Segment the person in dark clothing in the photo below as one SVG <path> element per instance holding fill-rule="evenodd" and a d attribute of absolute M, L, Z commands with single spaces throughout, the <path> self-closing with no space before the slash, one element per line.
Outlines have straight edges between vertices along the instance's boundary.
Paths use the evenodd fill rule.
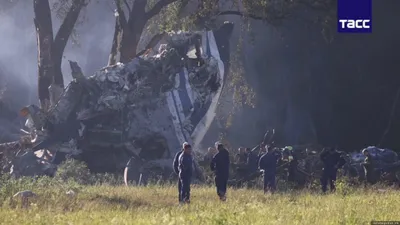
<path fill-rule="evenodd" d="M 214 155 L 214 156 L 210 164 L 211 171 L 212 170 L 215 174 L 215 182 L 217 190 L 217 195 L 219 196 L 220 200 L 224 201 L 226 200 L 226 196 L 227 184 L 229 177 L 229 172 L 230 162 L 229 153 L 220 142 L 216 146 L 218 153 Z"/>
<path fill-rule="evenodd" d="M 259 160 L 266 152 L 266 148 L 268 148 L 268 147 L 264 145 L 264 147 L 260 148 L 258 156 L 258 162 Z"/>
<path fill-rule="evenodd" d="M 333 148 L 328 148 L 330 149 L 324 149 L 320 155 L 320 158 L 324 165 L 321 180 L 322 191 L 325 193 L 327 190 L 327 186 L 329 182 L 330 186 L 330 190 L 335 192 L 335 185 L 337 173 L 337 170 L 343 166 L 346 162 L 344 158 L 342 157 L 341 153 L 337 151 Z"/>
<path fill-rule="evenodd" d="M 182 146 L 182 150 L 176 153 L 175 158 L 174 156 L 173 167 L 174 172 L 178 177 L 179 175 L 179 158 L 182 152 L 183 154 L 185 147 L 186 147 L 190 144 L 186 142 L 184 142 Z M 180 203 L 184 200 L 181 198 L 181 194 L 182 184 L 180 179 L 178 179 L 178 189 L 179 201 Z"/>
<path fill-rule="evenodd" d="M 260 169 L 264 171 L 264 193 L 266 193 L 269 191 L 274 192 L 276 188 L 276 181 L 275 181 L 277 165 L 279 158 L 280 160 L 280 156 L 279 152 L 274 149 L 268 149 L 268 147 L 266 147 L 266 153 L 262 156 L 261 157 L 258 164 L 259 168 Z"/>
<path fill-rule="evenodd" d="M 245 151 L 245 148 L 241 147 L 238 150 L 238 155 L 237 153 L 235 160 L 236 158 L 236 163 L 239 164 L 246 164 L 247 160 L 247 155 Z"/>
<path fill-rule="evenodd" d="M 365 157 L 366 157 L 362 165 L 363 166 L 366 180 L 368 183 L 373 184 L 375 183 L 374 165 L 374 161 L 372 157 L 369 152 L 365 149 L 362 152 Z"/>
<path fill-rule="evenodd" d="M 180 154 L 179 159 L 179 178 L 181 182 L 181 190 L 180 195 L 181 193 L 180 200 L 181 198 L 183 203 L 190 203 L 190 187 L 193 170 L 193 160 L 191 152 L 191 146 L 188 144 L 184 146 L 184 151 Z"/>
<path fill-rule="evenodd" d="M 295 156 L 290 156 L 293 158 L 289 159 L 288 176 L 288 180 L 292 182 L 296 181 L 296 175 L 297 171 L 298 163 L 297 157 L 294 155 Z"/>
<path fill-rule="evenodd" d="M 250 148 L 246 148 L 247 160 L 246 164 L 247 168 L 247 175 L 250 176 L 255 173 L 257 172 L 258 168 L 258 164 L 259 158 L 258 160 L 258 155 L 252 152 Z"/>

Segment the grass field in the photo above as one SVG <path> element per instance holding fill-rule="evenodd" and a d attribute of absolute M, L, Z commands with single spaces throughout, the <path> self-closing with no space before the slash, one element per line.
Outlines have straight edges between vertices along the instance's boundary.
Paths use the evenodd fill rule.
<path fill-rule="evenodd" d="M 272 195 L 264 195 L 260 190 L 240 189 L 235 190 L 229 189 L 227 202 L 218 202 L 214 187 L 192 187 L 192 201 L 190 205 L 181 206 L 177 205 L 177 191 L 175 186 L 126 187 L 122 186 L 81 186 L 74 183 L 57 183 L 50 180 L 33 181 L 11 181 L 0 183 L 0 200 L 2 205 L 0 211 L 0 224 L 145 224 L 202 224 L 311 224 L 368 224 L 372 220 L 400 220 L 400 191 L 392 190 L 383 191 L 378 189 L 360 190 L 339 186 L 336 194 L 323 195 L 306 191 L 279 193 Z M 20 208 L 20 199 L 11 199 L 12 195 L 18 191 L 29 189 L 39 195 L 36 199 L 32 199 L 29 209 Z M 75 190 L 77 194 L 73 198 L 64 193 L 70 189 Z"/>

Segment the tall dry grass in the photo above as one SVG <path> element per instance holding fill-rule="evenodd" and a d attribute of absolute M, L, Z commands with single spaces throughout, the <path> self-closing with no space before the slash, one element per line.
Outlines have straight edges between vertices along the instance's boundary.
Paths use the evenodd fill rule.
<path fill-rule="evenodd" d="M 141 224 L 155 224 L 159 225 L 170 224 L 238 224 L 242 225 L 253 224 L 366 224 L 373 220 L 400 220 L 400 191 L 388 189 L 382 190 L 375 188 L 368 189 L 354 188 L 339 182 L 337 192 L 333 194 L 322 195 L 318 192 L 306 191 L 286 191 L 271 195 L 264 195 L 261 190 L 253 189 L 228 189 L 228 202 L 219 202 L 213 187 L 201 186 L 192 186 L 192 201 L 190 205 L 179 206 L 177 202 L 177 188 L 173 185 L 138 187 L 113 186 L 106 183 L 88 186 L 82 185 L 75 182 L 48 178 L 30 179 L 26 178 L 21 180 L 4 179 L 0 181 L 0 224 Z M 30 200 L 30 207 L 26 209 L 21 208 L 19 200 L 10 197 L 17 192 L 26 189 L 34 191 L 39 197 Z M 77 196 L 71 197 L 65 193 L 69 190 L 74 190 Z"/>

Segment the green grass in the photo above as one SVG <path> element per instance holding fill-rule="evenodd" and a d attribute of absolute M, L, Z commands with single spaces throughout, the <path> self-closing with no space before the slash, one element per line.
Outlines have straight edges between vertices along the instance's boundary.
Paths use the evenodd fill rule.
<path fill-rule="evenodd" d="M 10 181 L 0 183 L 0 224 L 130 224 L 155 224 L 159 225 L 180 224 L 244 224 L 310 224 L 368 224 L 372 220 L 400 220 L 400 192 L 395 190 L 388 190 L 384 192 L 374 189 L 357 191 L 348 187 L 339 186 L 336 194 L 323 195 L 309 191 L 278 193 L 274 195 L 265 195 L 259 190 L 240 189 L 234 190 L 229 188 L 227 202 L 219 202 L 213 187 L 192 186 L 191 205 L 177 206 L 177 191 L 175 186 L 167 186 L 131 187 L 102 185 L 98 186 L 81 186 L 74 183 L 52 181 L 48 178 L 34 182 L 30 181 Z M 10 199 L 14 192 L 30 189 L 39 195 L 36 199 L 32 199 L 29 209 L 20 208 L 19 199 Z M 76 197 L 69 197 L 64 193 L 71 188 L 77 192 Z"/>

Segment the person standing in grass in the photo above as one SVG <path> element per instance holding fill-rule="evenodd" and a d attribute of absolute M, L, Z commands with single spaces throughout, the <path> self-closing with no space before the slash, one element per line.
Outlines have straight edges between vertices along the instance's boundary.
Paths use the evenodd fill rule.
<path fill-rule="evenodd" d="M 264 155 L 262 155 L 259 161 L 259 169 L 260 169 L 264 171 L 264 193 L 267 193 L 269 190 L 272 194 L 276 189 L 276 173 L 278 160 L 280 159 L 280 155 L 278 151 L 277 152 L 274 148 L 270 148 L 267 146 L 265 146 L 266 152 Z"/>
<path fill-rule="evenodd" d="M 191 152 L 191 147 L 189 144 L 185 144 L 187 145 L 184 145 L 183 152 L 180 154 L 179 159 L 179 177 L 181 184 L 180 198 L 182 201 L 182 203 L 190 203 L 190 188 L 193 169 L 193 160 Z"/>
<path fill-rule="evenodd" d="M 330 185 L 330 190 L 331 192 L 335 191 L 335 185 L 337 173 L 338 169 L 342 167 L 346 162 L 345 160 L 342 156 L 340 152 L 333 148 L 327 148 L 329 149 L 324 149 L 320 155 L 320 158 L 324 165 L 323 167 L 323 171 L 321 179 L 321 184 L 323 193 L 327 192 L 327 188 L 328 182 Z"/>
<path fill-rule="evenodd" d="M 222 144 L 218 142 L 215 144 L 218 151 L 218 152 L 219 153 L 215 154 L 210 164 L 211 171 L 212 170 L 215 174 L 215 183 L 217 191 L 217 195 L 219 196 L 220 200 L 225 201 L 226 199 L 227 184 L 229 177 L 229 169 L 230 163 L 229 152 L 224 148 L 223 144 Z"/>
<path fill-rule="evenodd" d="M 182 153 L 183 153 L 186 146 L 190 144 L 186 142 L 185 141 L 182 145 L 182 147 L 181 151 L 177 152 L 174 158 L 173 165 L 174 173 L 179 176 L 179 158 L 181 154 Z M 183 201 L 181 197 L 181 194 L 182 184 L 180 179 L 178 179 L 178 187 L 179 203 L 181 203 Z"/>

